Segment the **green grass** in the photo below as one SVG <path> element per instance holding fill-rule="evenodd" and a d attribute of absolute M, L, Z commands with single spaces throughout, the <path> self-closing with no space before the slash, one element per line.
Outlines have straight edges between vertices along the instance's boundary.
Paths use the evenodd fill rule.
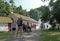
<path fill-rule="evenodd" d="M 11 36 L 12 32 L 0 32 L 0 40 L 2 39 L 9 38 L 7 37 Z"/>
<path fill-rule="evenodd" d="M 41 41 L 60 41 L 60 31 L 56 30 L 53 31 L 51 30 L 52 31 L 46 30 L 42 32 L 41 31 L 41 35 L 40 38 L 41 36 Z"/>

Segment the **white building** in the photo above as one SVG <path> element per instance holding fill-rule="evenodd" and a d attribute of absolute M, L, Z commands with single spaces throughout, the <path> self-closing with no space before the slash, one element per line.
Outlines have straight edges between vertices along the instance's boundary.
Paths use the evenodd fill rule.
<path fill-rule="evenodd" d="M 48 23 L 50 22 L 46 22 L 45 24 L 44 22 L 45 28 L 43 29 L 50 29 L 52 26 Z"/>
<path fill-rule="evenodd" d="M 36 30 L 41 29 L 40 27 L 42 22 L 41 23 L 41 19 L 40 18 L 36 26 Z"/>
<path fill-rule="evenodd" d="M 46 22 L 45 24 L 44 22 L 44 29 L 48 29 L 52 27 L 49 23 L 50 22 Z M 39 29 L 41 29 L 41 24 L 42 22 L 40 18 L 36 27 L 37 31 Z"/>
<path fill-rule="evenodd" d="M 11 30 L 11 26 L 12 20 L 10 18 L 6 17 L 0 17 L 0 31 L 10 31 Z"/>

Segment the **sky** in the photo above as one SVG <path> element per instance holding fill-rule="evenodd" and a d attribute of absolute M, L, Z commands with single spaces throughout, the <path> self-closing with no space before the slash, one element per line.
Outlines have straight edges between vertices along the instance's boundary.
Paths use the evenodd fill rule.
<path fill-rule="evenodd" d="M 16 6 L 18 7 L 20 5 L 23 7 L 21 8 L 28 10 L 26 11 L 30 11 L 30 9 L 32 9 L 40 7 L 43 5 L 49 6 L 48 5 L 49 1 L 45 2 L 43 2 L 40 0 L 14 0 Z M 7 0 L 5 1 L 10 1 L 8 0 Z"/>

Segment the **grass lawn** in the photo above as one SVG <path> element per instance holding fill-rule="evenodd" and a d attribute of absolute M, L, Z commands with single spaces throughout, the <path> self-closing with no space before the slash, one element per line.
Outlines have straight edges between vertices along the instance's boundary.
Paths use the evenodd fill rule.
<path fill-rule="evenodd" d="M 41 36 L 41 41 L 60 41 L 60 31 L 56 30 L 52 31 L 46 30 L 42 32 L 41 31 L 41 35 L 40 38 Z"/>
<path fill-rule="evenodd" d="M 0 40 L 2 39 L 9 38 L 7 37 L 11 36 L 12 32 L 0 32 Z"/>

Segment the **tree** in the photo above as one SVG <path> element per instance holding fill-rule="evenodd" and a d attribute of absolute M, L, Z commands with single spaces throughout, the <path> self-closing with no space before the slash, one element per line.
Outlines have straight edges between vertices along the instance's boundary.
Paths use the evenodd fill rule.
<path fill-rule="evenodd" d="M 22 6 L 17 7 L 14 5 L 14 1 L 12 0 L 8 1 L 11 3 L 9 3 L 3 0 L 0 0 L 0 16 L 8 16 L 8 15 L 12 13 L 10 12 L 18 13 L 22 15 L 29 16 L 27 11 L 22 9 Z"/>
<path fill-rule="evenodd" d="M 60 25 L 60 0 L 58 0 L 54 3 L 52 13 L 53 11 L 52 15 L 53 13 L 53 16 Z"/>
<path fill-rule="evenodd" d="M 23 10 L 21 5 L 18 7 L 14 6 L 13 10 L 14 8 L 14 13 L 16 13 L 26 16 L 28 16 L 28 12 L 25 10 Z"/>
<path fill-rule="evenodd" d="M 18 6 L 20 7 L 17 7 L 17 13 L 22 14 L 22 6 Z"/>
<path fill-rule="evenodd" d="M 59 13 L 60 9 L 59 6 L 60 8 L 60 1 L 58 0 L 54 2 L 51 0 L 49 5 L 51 6 L 49 7 L 52 7 L 51 13 L 53 16 L 52 15 L 53 21 L 55 19 L 59 24 L 60 22 L 60 17 L 59 19 L 60 15 Z"/>
<path fill-rule="evenodd" d="M 29 16 L 34 19 L 37 20 L 39 19 L 39 14 L 40 14 L 38 10 L 37 11 L 37 7 L 36 9 L 31 9 L 29 12 Z"/>
<path fill-rule="evenodd" d="M 57 1 L 54 0 L 50 0 L 49 6 L 52 7 L 51 12 L 52 18 L 51 16 L 50 22 L 52 25 L 56 25 L 57 23 L 60 24 L 60 0 L 55 0 Z M 57 20 L 56 21 L 56 22 L 53 21 Z M 55 2 L 54 3 L 54 1 L 55 1 Z M 59 27 L 58 26 L 58 28 L 59 28 Z"/>
<path fill-rule="evenodd" d="M 10 0 L 10 5 L 11 3 L 10 8 L 10 12 L 13 12 L 14 5 L 14 1 L 12 0 Z"/>
<path fill-rule="evenodd" d="M 43 6 L 37 9 L 41 12 L 41 19 L 42 19 L 46 22 L 50 20 L 50 14 L 51 16 L 49 8 L 47 6 Z"/>
<path fill-rule="evenodd" d="M 9 13 L 9 4 L 8 3 L 1 0 L 0 1 L 0 16 L 7 16 Z"/>

